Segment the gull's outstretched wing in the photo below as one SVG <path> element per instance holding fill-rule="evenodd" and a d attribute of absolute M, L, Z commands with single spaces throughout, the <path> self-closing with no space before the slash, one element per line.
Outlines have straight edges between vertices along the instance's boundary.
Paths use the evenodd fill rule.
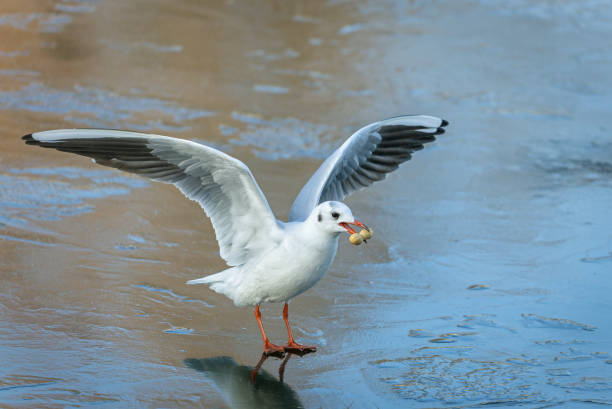
<path fill-rule="evenodd" d="M 319 203 L 331 200 L 340 201 L 349 194 L 385 178 L 386 174 L 396 169 L 402 163 L 410 159 L 412 152 L 422 149 L 424 144 L 435 140 L 435 136 L 443 133 L 448 122 L 438 117 L 422 116 L 404 116 L 392 118 L 367 125 L 356 132 L 326 159 L 302 189 L 293 204 L 289 216 L 289 221 L 304 220 Z"/>
<path fill-rule="evenodd" d="M 263 251 L 280 236 L 280 229 L 265 197 L 247 166 L 240 161 L 222 152 L 207 146 L 185 140 L 162 136 L 123 131 L 107 130 L 72 129 L 39 132 L 24 136 L 26 143 L 78 154 L 93 158 L 97 163 L 116 168 L 177 186 L 184 195 L 200 204 L 212 222 L 220 249 L 220 255 L 231 266 L 243 265 L 246 260 Z M 262 241 L 261 231 L 266 236 Z"/>

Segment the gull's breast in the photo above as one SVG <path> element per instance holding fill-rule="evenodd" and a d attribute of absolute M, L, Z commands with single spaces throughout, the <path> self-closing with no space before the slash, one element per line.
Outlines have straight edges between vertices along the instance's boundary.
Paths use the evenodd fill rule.
<path fill-rule="evenodd" d="M 263 259 L 258 267 L 259 287 L 265 295 L 261 301 L 268 302 L 279 302 L 286 301 L 304 292 L 316 284 L 328 270 L 332 263 L 337 250 L 337 237 L 314 246 L 295 241 L 291 241 L 279 247 L 270 253 Z"/>

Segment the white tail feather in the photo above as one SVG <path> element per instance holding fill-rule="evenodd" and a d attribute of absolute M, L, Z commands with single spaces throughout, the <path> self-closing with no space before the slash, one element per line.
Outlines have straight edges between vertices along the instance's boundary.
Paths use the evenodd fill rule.
<path fill-rule="evenodd" d="M 219 272 L 221 273 L 218 273 L 207 276 L 200 278 L 187 281 L 186 284 L 191 284 L 189 285 L 198 284 L 209 284 L 217 282 L 222 281 L 222 273 L 224 272 Z"/>

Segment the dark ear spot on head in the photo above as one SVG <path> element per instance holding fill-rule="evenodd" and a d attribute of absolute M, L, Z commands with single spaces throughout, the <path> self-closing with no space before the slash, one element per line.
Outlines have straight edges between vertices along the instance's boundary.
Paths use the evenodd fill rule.
<path fill-rule="evenodd" d="M 320 212 L 318 215 L 318 222 L 321 222 L 322 220 L 322 216 Z"/>
<path fill-rule="evenodd" d="M 335 219 L 338 219 L 340 215 L 340 214 L 336 212 L 332 212 L 331 216 Z"/>

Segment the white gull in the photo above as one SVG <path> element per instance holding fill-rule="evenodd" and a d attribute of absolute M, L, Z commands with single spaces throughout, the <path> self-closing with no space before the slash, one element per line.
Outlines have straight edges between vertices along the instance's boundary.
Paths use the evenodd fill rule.
<path fill-rule="evenodd" d="M 212 222 L 222 257 L 230 267 L 224 271 L 189 281 L 188 284 L 209 284 L 210 288 L 229 297 L 238 306 L 255 306 L 255 314 L 263 339 L 265 353 L 280 355 L 287 351 L 301 353 L 315 351 L 315 347 L 295 343 L 288 321 L 288 301 L 315 285 L 328 270 L 336 254 L 339 235 L 345 231 L 356 233 L 348 224 L 368 228 L 355 219 L 347 206 L 340 202 L 349 194 L 382 179 L 427 143 L 435 140 L 435 135 L 441 134 L 448 122 L 436 117 L 420 115 L 397 117 L 369 124 L 356 132 L 328 157 L 301 190 L 291 208 L 288 222 L 281 222 L 275 218 L 265 197 L 247 166 L 239 160 L 209 146 L 172 137 L 115 130 L 91 129 L 68 129 L 37 132 L 23 137 L 26 143 L 92 157 L 97 163 L 130 172 L 159 181 L 173 184 L 187 197 L 199 203 Z M 283 316 L 289 337 L 288 343 L 283 346 L 273 345 L 266 335 L 261 320 L 259 305 L 264 302 L 284 302 Z"/>

